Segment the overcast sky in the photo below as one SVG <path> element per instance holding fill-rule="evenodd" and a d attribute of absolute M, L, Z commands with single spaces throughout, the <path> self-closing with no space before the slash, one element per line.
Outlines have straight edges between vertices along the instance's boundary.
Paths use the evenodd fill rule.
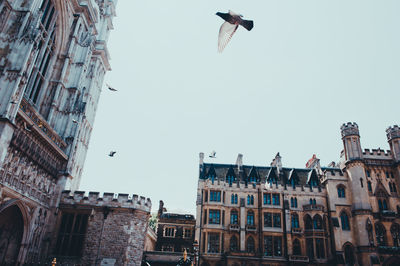
<path fill-rule="evenodd" d="M 203 151 L 207 155 L 214 149 L 217 153 L 217 159 L 206 158 L 206 162 L 234 164 L 238 153 L 244 154 L 244 164 L 264 166 L 269 165 L 276 153 L 280 152 L 285 167 L 304 167 L 307 160 L 315 153 L 323 165 L 338 160 L 342 145 L 340 134 L 340 124 L 349 121 L 356 121 L 360 128 L 362 147 L 389 149 L 384 129 L 400 122 L 400 1 L 352 0 L 335 1 L 307 0 L 300 1 L 264 0 L 254 1 L 216 0 L 149 0 L 143 1 L 119 0 L 117 6 L 117 15 L 108 45 L 113 70 L 106 75 L 106 82 L 115 87 L 118 92 L 102 91 L 81 184 L 80 190 L 129 193 L 149 197 L 153 204 L 153 211 L 157 210 L 159 200 L 163 200 L 168 210 L 195 214 L 195 205 L 198 174 L 198 154 Z M 240 27 L 222 54 L 217 53 L 217 40 L 219 28 L 224 21 L 214 13 L 230 10 L 241 14 L 247 19 L 254 19 L 254 28 L 250 32 Z M 118 151 L 113 159 L 106 155 L 111 149 Z"/>

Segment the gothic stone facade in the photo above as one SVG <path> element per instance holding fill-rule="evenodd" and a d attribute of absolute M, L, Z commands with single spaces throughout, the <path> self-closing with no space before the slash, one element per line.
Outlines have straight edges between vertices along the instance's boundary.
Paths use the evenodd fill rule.
<path fill-rule="evenodd" d="M 107 43 L 109 34 L 113 27 L 112 20 L 115 15 L 115 0 L 1 0 L 0 5 L 0 265 L 36 264 L 47 260 L 49 255 L 56 252 L 54 240 L 57 236 L 57 226 L 64 213 L 75 213 L 68 205 L 68 201 L 60 197 L 63 189 L 77 190 L 79 184 L 105 73 L 110 69 Z M 136 208 L 136 203 L 127 203 L 118 208 L 111 204 L 107 219 L 100 219 L 101 208 L 96 204 L 90 202 L 93 206 L 87 225 L 87 242 L 96 242 L 98 237 L 97 226 L 104 224 L 103 244 L 114 237 L 108 229 L 112 220 L 119 220 L 114 223 L 116 232 L 121 232 L 122 240 L 131 241 L 133 232 L 140 233 L 149 207 Z M 134 252 L 141 253 L 137 246 L 131 244 L 131 251 L 125 248 L 123 257 L 128 259 L 136 256 Z M 109 251 L 102 248 L 96 257 L 100 258 Z M 92 261 L 95 256 L 86 249 L 82 249 L 89 254 L 87 259 Z M 123 218 L 118 218 L 119 213 L 125 213 Z M 81 206 L 75 201 L 72 206 Z"/>
<path fill-rule="evenodd" d="M 316 265 L 320 264 L 339 265 L 400 265 L 400 200 L 398 192 L 398 186 L 400 170 L 400 128 L 396 126 L 388 128 L 386 132 L 390 148 L 389 152 L 379 149 L 362 151 L 357 123 L 350 123 L 342 125 L 341 130 L 344 147 L 339 163 L 332 162 L 328 167 L 321 167 L 315 155 L 307 163 L 305 168 L 283 168 L 279 152 L 270 166 L 243 166 L 241 153 L 234 165 L 205 163 L 204 154 L 200 152 L 200 171 L 197 194 L 197 202 L 196 239 L 199 243 L 200 255 L 200 265 L 206 266 L 227 265 L 231 266 L 248 265 Z"/>

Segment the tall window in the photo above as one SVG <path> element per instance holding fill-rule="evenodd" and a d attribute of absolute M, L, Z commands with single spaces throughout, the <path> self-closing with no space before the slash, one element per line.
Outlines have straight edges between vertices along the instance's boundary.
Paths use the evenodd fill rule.
<path fill-rule="evenodd" d="M 84 240 L 86 232 L 88 219 L 88 214 L 63 213 L 61 220 L 61 224 L 58 235 L 56 247 L 56 254 L 62 256 L 81 256 L 83 245 Z"/>
<path fill-rule="evenodd" d="M 306 238 L 306 242 L 307 254 L 310 260 L 314 259 L 314 243 L 313 238 Z"/>
<path fill-rule="evenodd" d="M 282 237 L 280 236 L 264 236 L 264 255 L 267 256 L 282 256 Z"/>
<path fill-rule="evenodd" d="M 378 206 L 380 211 L 388 210 L 387 202 L 386 199 L 378 199 Z"/>
<path fill-rule="evenodd" d="M 238 202 L 238 195 L 236 194 L 231 194 L 231 204 L 237 204 Z"/>
<path fill-rule="evenodd" d="M 254 225 L 254 212 L 252 211 L 248 211 L 247 214 L 247 225 Z"/>
<path fill-rule="evenodd" d="M 176 233 L 175 227 L 164 227 L 164 231 L 163 233 L 164 237 L 175 237 L 175 231 Z"/>
<path fill-rule="evenodd" d="M 210 201 L 219 202 L 221 201 L 221 191 L 210 191 Z"/>
<path fill-rule="evenodd" d="M 393 223 L 390 230 L 391 232 L 391 233 L 393 240 L 393 245 L 396 247 L 400 247 L 400 228 L 399 224 L 395 223 Z"/>
<path fill-rule="evenodd" d="M 263 196 L 264 201 L 264 205 L 270 205 L 271 203 L 271 194 L 264 193 Z"/>
<path fill-rule="evenodd" d="M 273 226 L 277 228 L 280 228 L 281 226 L 281 214 L 279 213 L 274 213 L 273 216 Z"/>
<path fill-rule="evenodd" d="M 231 212 L 231 216 L 230 223 L 233 224 L 238 224 L 238 212 L 236 210 L 232 210 Z"/>
<path fill-rule="evenodd" d="M 232 185 L 232 183 L 236 181 L 234 176 L 227 176 L 227 178 L 226 179 L 230 186 Z"/>
<path fill-rule="evenodd" d="M 234 252 L 238 250 L 238 240 L 236 236 L 235 235 L 231 237 L 230 242 L 230 251 L 233 251 Z"/>
<path fill-rule="evenodd" d="M 270 213 L 266 212 L 265 214 L 264 212 L 264 227 L 272 227 L 273 223 L 272 222 L 272 213 Z"/>
<path fill-rule="evenodd" d="M 341 222 L 342 230 L 350 230 L 349 218 L 347 214 L 345 213 L 347 212 L 342 212 L 340 216 Z"/>
<path fill-rule="evenodd" d="M 387 246 L 386 235 L 386 231 L 383 225 L 379 223 L 377 223 L 376 222 L 375 227 L 376 238 L 378 246 Z"/>
<path fill-rule="evenodd" d="M 291 218 L 291 222 L 292 228 L 299 228 L 299 217 L 297 213 L 292 213 Z"/>
<path fill-rule="evenodd" d="M 355 262 L 354 255 L 353 247 L 349 244 L 347 244 L 344 248 L 345 261 L 346 265 L 350 265 L 348 266 L 354 265 Z"/>
<path fill-rule="evenodd" d="M 252 253 L 255 251 L 255 242 L 253 237 L 251 236 L 247 238 L 247 242 L 246 249 L 247 247 L 247 252 Z"/>
<path fill-rule="evenodd" d="M 254 205 L 254 196 L 252 195 L 248 195 L 247 198 L 247 205 Z"/>
<path fill-rule="evenodd" d="M 323 229 L 323 225 L 321 216 L 317 214 L 316 214 L 313 219 L 313 225 L 314 229 Z"/>
<path fill-rule="evenodd" d="M 220 210 L 209 210 L 209 224 L 220 224 Z"/>
<path fill-rule="evenodd" d="M 183 237 L 186 238 L 191 238 L 193 235 L 193 230 L 190 228 L 184 228 L 183 231 Z"/>
<path fill-rule="evenodd" d="M 25 93 L 25 97 L 29 99 L 34 103 L 38 103 L 40 93 L 45 85 L 47 79 L 49 79 L 47 71 L 48 71 L 51 59 L 54 57 L 55 43 L 55 31 L 56 25 L 55 25 L 57 13 L 53 4 L 51 0 L 44 0 L 40 8 L 42 15 L 39 26 L 40 30 L 39 40 L 38 47 L 38 53 L 33 64 L 34 66 L 29 78 L 27 88 Z"/>
<path fill-rule="evenodd" d="M 367 183 L 368 191 L 371 192 L 372 192 L 372 185 L 371 181 L 368 181 Z"/>
<path fill-rule="evenodd" d="M 208 233 L 208 247 L 207 249 L 208 253 L 219 253 L 220 245 L 220 240 L 219 233 Z"/>
<path fill-rule="evenodd" d="M 317 238 L 315 239 L 316 253 L 316 257 L 320 259 L 323 258 L 325 258 L 325 254 L 324 243 L 323 239 L 319 238 Z"/>
<path fill-rule="evenodd" d="M 295 239 L 293 242 L 293 255 L 301 255 L 301 245 L 299 239 Z"/>
<path fill-rule="evenodd" d="M 347 197 L 345 195 L 345 187 L 343 186 L 338 186 L 337 189 L 338 196 L 339 198 L 343 198 Z"/>
<path fill-rule="evenodd" d="M 275 205 L 280 205 L 280 195 L 278 194 L 272 194 L 272 204 Z"/>
<path fill-rule="evenodd" d="M 293 197 L 290 199 L 291 203 L 291 207 L 293 208 L 297 208 L 298 207 L 297 203 L 297 199 L 295 196 L 293 199 Z"/>
<path fill-rule="evenodd" d="M 307 230 L 312 230 L 313 226 L 312 220 L 310 216 L 307 213 L 304 217 L 304 222 L 306 231 Z"/>

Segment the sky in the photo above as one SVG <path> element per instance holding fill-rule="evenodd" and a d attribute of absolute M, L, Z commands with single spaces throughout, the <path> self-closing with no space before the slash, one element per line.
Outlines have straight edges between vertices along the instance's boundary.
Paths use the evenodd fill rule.
<path fill-rule="evenodd" d="M 205 162 L 234 164 L 238 153 L 242 153 L 244 165 L 268 166 L 278 151 L 282 157 L 283 166 L 304 168 L 307 161 L 315 153 L 323 166 L 338 160 L 343 147 L 340 135 L 340 126 L 347 121 L 355 122 L 359 125 L 362 148 L 376 148 L 389 149 L 385 131 L 388 126 L 400 123 L 400 15 L 400 1 L 344 0 L 329 1 L 323 0 L 254 0 L 250 1 L 230 0 L 149 0 L 143 1 L 121 0 L 117 4 L 113 30 L 108 41 L 112 69 L 104 80 L 119 91 L 102 90 L 81 183 L 80 190 L 136 194 L 152 199 L 152 212 L 157 211 L 159 200 L 163 200 L 168 211 L 195 214 L 195 206 L 199 167 L 199 152 L 205 152 Z M 240 27 L 222 54 L 217 52 L 218 30 L 224 21 L 214 13 L 230 10 L 239 13 L 255 22 L 251 32 Z M 112 150 L 118 151 L 113 158 L 106 155 Z M 218 158 L 207 158 L 214 149 Z"/>

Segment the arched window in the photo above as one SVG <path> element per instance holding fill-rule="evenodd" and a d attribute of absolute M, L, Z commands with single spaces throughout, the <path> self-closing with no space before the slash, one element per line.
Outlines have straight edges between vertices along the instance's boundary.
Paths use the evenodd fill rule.
<path fill-rule="evenodd" d="M 344 198 L 346 197 L 345 194 L 345 187 L 343 185 L 339 185 L 337 188 L 338 197 L 340 198 Z"/>
<path fill-rule="evenodd" d="M 379 199 L 378 202 L 378 206 L 380 211 L 384 210 L 383 209 L 382 200 Z"/>
<path fill-rule="evenodd" d="M 340 216 L 341 222 L 342 230 L 350 230 L 349 218 L 347 214 L 343 211 Z"/>
<path fill-rule="evenodd" d="M 376 223 L 375 226 L 375 231 L 377 243 L 378 246 L 387 246 L 386 235 L 386 230 L 384 226 L 380 223 Z"/>
<path fill-rule="evenodd" d="M 314 197 L 313 201 L 313 205 L 316 205 L 316 199 Z"/>
<path fill-rule="evenodd" d="M 390 230 L 391 232 L 391 233 L 393 240 L 393 245 L 396 247 L 400 247 L 400 228 L 399 224 L 395 223 L 393 223 Z"/>
<path fill-rule="evenodd" d="M 238 202 L 238 196 L 239 195 L 235 194 L 235 198 L 234 201 L 235 199 L 235 204 L 239 203 Z"/>
<path fill-rule="evenodd" d="M 313 225 L 314 229 L 323 229 L 323 225 L 321 216 L 317 214 L 316 214 L 313 219 Z"/>
<path fill-rule="evenodd" d="M 382 201 L 383 205 L 383 210 L 388 210 L 388 207 L 386 199 L 385 199 Z"/>
<path fill-rule="evenodd" d="M 254 212 L 250 210 L 250 211 L 247 212 L 247 225 L 254 225 Z"/>
<path fill-rule="evenodd" d="M 238 212 L 236 210 L 232 210 L 231 212 L 230 223 L 233 224 L 238 224 Z"/>
<path fill-rule="evenodd" d="M 291 218 L 291 222 L 292 228 L 299 228 L 299 218 L 297 213 L 292 213 Z"/>
<path fill-rule="evenodd" d="M 299 239 L 295 239 L 293 242 L 293 255 L 301 255 L 301 245 Z"/>
<path fill-rule="evenodd" d="M 295 206 L 293 207 L 297 208 L 298 207 L 297 198 L 294 198 L 294 204 Z"/>
<path fill-rule="evenodd" d="M 35 104 L 39 103 L 44 86 L 46 86 L 49 79 L 48 70 L 51 69 L 51 59 L 55 57 L 55 36 L 56 20 L 57 12 L 51 0 L 44 0 L 41 5 L 40 10 L 42 15 L 39 26 L 40 30 L 39 32 L 38 53 L 33 64 L 34 66 L 28 80 L 27 87 L 25 93 L 25 97 L 31 101 Z"/>
<path fill-rule="evenodd" d="M 230 240 L 230 251 L 233 251 L 234 252 L 238 250 L 238 240 L 236 236 L 232 236 Z"/>
<path fill-rule="evenodd" d="M 313 205 L 313 201 L 310 197 L 309 204 L 312 205 Z"/>
<path fill-rule="evenodd" d="M 373 237 L 372 226 L 371 222 L 368 217 L 366 223 L 366 229 L 368 234 L 369 244 L 370 246 L 374 246 L 374 241 Z"/>
<path fill-rule="evenodd" d="M 294 207 L 294 200 L 295 199 L 291 198 L 290 197 L 291 207 Z"/>
<path fill-rule="evenodd" d="M 354 265 L 355 261 L 354 257 L 354 253 L 353 248 L 351 244 L 346 244 L 344 247 L 345 263 L 350 266 Z"/>
<path fill-rule="evenodd" d="M 304 217 L 304 222 L 306 231 L 307 230 L 312 230 L 313 226 L 312 224 L 312 220 L 311 218 L 307 213 Z"/>
<path fill-rule="evenodd" d="M 255 245 L 254 238 L 251 236 L 247 238 L 247 242 L 246 249 L 247 247 L 247 252 L 252 253 L 255 251 Z"/>

